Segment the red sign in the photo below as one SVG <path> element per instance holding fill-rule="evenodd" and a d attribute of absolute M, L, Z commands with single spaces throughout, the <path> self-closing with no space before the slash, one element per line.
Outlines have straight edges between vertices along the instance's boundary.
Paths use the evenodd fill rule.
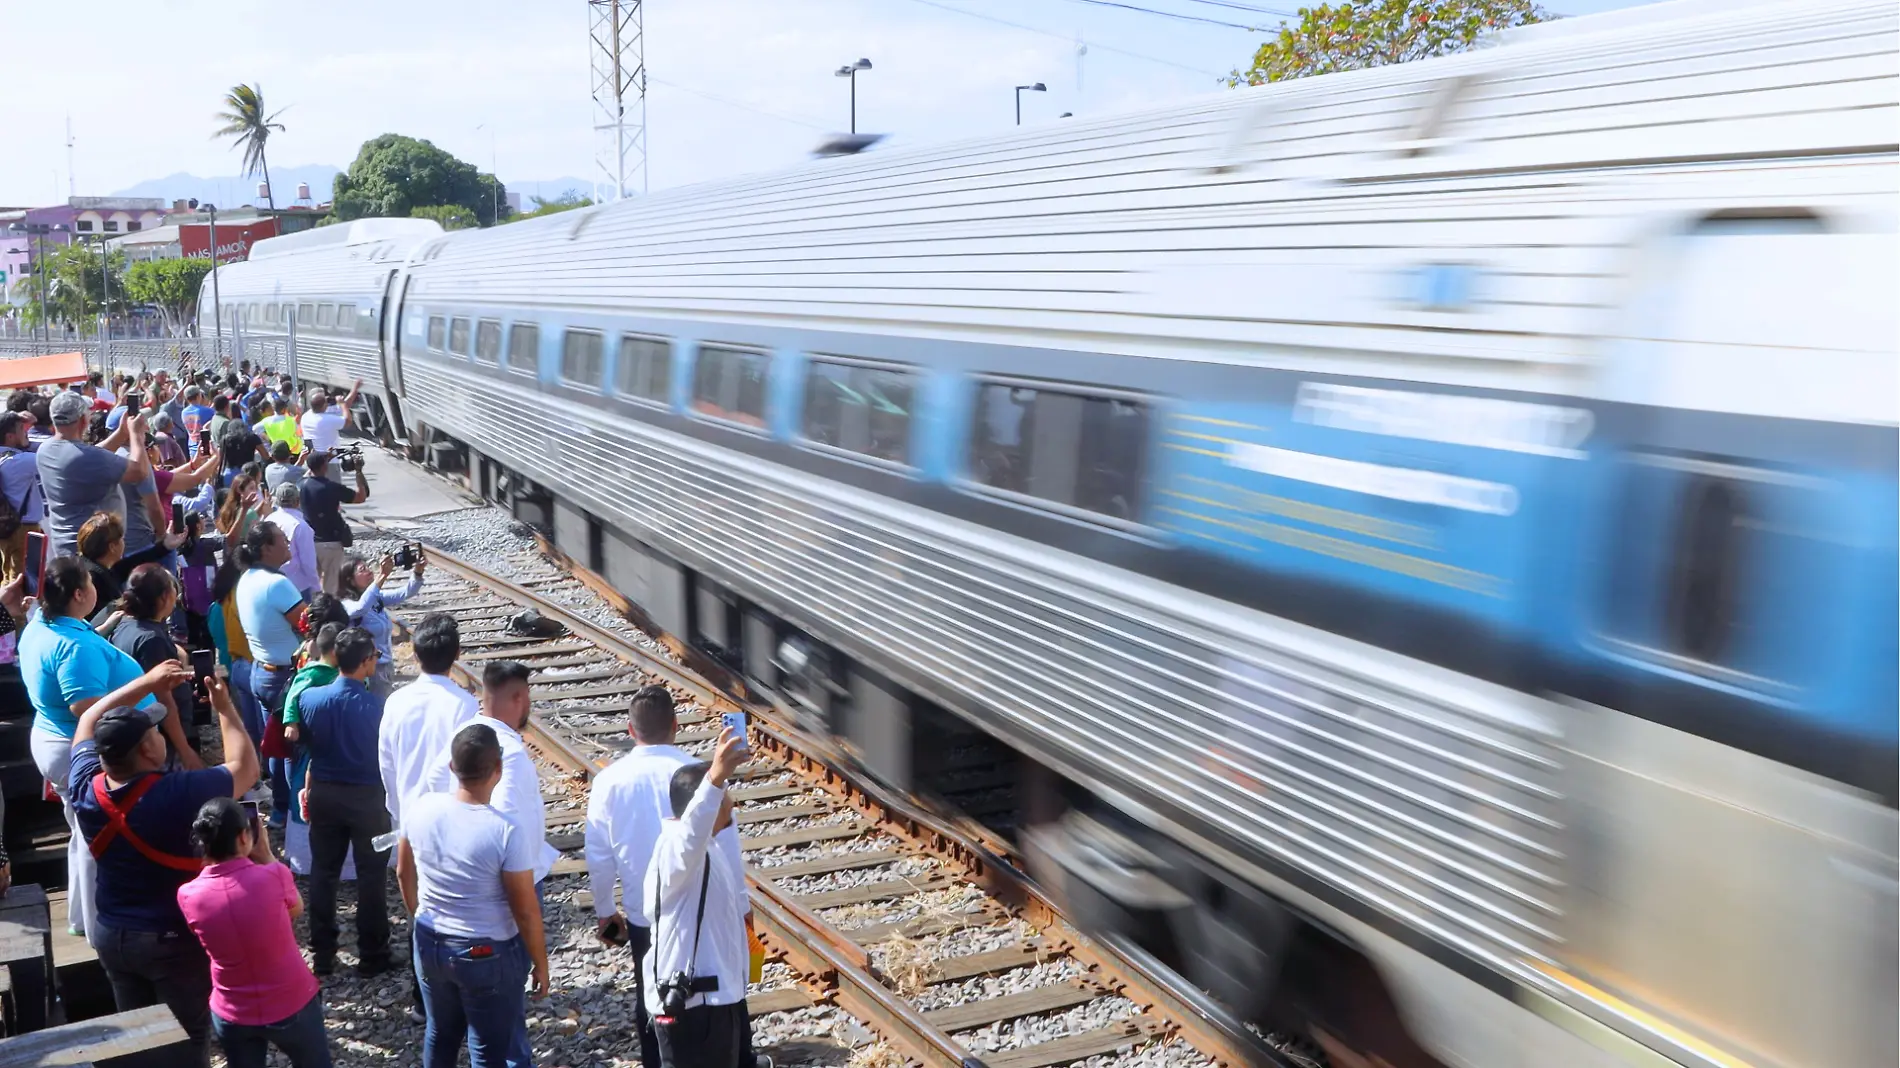
<path fill-rule="evenodd" d="M 259 241 L 278 235 L 278 221 L 274 218 L 251 219 L 241 223 L 221 223 L 216 227 L 218 247 L 217 260 L 220 264 L 247 260 L 252 245 Z M 189 258 L 203 258 L 209 256 L 210 224 L 180 224 L 180 247 L 182 255 Z"/>

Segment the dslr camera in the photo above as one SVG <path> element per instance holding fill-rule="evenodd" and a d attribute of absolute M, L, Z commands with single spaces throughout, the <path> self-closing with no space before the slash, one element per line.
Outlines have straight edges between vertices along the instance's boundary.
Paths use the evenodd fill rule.
<path fill-rule="evenodd" d="M 363 454 L 361 445 L 340 445 L 331 452 L 331 459 L 338 463 L 341 471 L 347 473 L 354 473 L 363 467 Z"/>
<path fill-rule="evenodd" d="M 677 972 L 658 983 L 658 987 L 663 1013 L 666 1017 L 678 1017 L 685 1011 L 687 1002 L 692 995 L 719 991 L 719 980 L 717 976 L 695 977 L 686 972 Z"/>
<path fill-rule="evenodd" d="M 419 541 L 403 544 L 392 556 L 393 566 L 399 568 L 407 568 L 412 569 L 423 559 L 423 546 Z"/>

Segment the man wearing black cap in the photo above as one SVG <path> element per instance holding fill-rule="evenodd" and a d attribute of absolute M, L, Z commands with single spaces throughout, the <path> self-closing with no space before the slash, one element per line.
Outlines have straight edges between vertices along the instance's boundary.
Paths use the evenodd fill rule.
<path fill-rule="evenodd" d="M 39 445 L 37 465 L 45 504 L 44 527 L 53 555 L 75 555 L 78 529 L 97 512 L 107 512 L 125 518 L 125 503 L 120 490 L 121 484 L 146 482 L 153 471 L 145 450 L 145 418 L 133 413 L 97 446 L 84 442 L 90 403 L 82 396 L 64 390 L 48 405 L 54 438 Z M 120 456 L 114 450 L 125 445 L 128 455 Z"/>
<path fill-rule="evenodd" d="M 200 806 L 213 797 L 242 797 L 258 782 L 258 760 L 252 742 L 222 680 L 212 677 L 204 680 L 219 721 L 225 764 L 197 771 L 165 771 L 166 743 L 147 713 L 130 705 L 144 695 L 116 692 L 99 701 L 78 720 L 69 775 L 72 808 L 97 864 L 96 891 L 97 916 L 89 932 L 120 1012 L 163 1003 L 176 1015 L 203 1063 L 208 1063 L 211 983 L 209 962 L 177 903 L 177 888 L 196 876 L 202 865 L 190 845 L 190 827 Z M 190 669 L 172 662 L 147 674 L 155 689 L 189 680 Z"/>

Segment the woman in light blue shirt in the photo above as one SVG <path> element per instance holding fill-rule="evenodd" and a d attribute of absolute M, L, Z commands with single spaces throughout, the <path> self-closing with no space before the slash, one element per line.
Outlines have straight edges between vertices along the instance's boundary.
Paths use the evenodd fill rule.
<path fill-rule="evenodd" d="M 352 555 L 346 558 L 339 577 L 339 593 L 353 625 L 364 629 L 372 636 L 379 658 L 375 673 L 368 682 L 371 691 L 386 697 L 393 687 L 391 645 L 393 625 L 387 610 L 407 600 L 420 590 L 426 561 L 419 558 L 405 587 L 399 590 L 385 590 L 379 583 L 393 571 L 394 557 L 384 556 L 375 570 L 363 557 Z"/>
<path fill-rule="evenodd" d="M 20 634 L 17 645 L 19 669 L 35 711 L 29 746 L 38 770 L 59 796 L 72 832 L 68 850 L 69 880 L 69 928 L 84 932 L 93 912 L 91 853 L 67 797 L 67 773 L 78 717 L 100 699 L 139 682 L 146 673 L 136 660 L 93 631 L 87 621 L 97 605 L 97 594 L 83 559 L 65 555 L 48 562 L 42 580 L 39 607 Z M 149 709 L 158 704 L 148 691 L 136 706 Z"/>

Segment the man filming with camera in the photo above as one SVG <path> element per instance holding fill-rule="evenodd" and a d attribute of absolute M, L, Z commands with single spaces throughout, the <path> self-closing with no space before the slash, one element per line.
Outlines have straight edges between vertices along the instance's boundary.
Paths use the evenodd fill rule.
<path fill-rule="evenodd" d="M 668 784 L 672 817 L 664 821 L 646 877 L 643 912 L 651 931 L 651 947 L 642 962 L 645 1005 L 653 1019 L 662 1064 L 667 1068 L 740 1068 L 750 1049 L 746 998 L 749 959 L 744 914 L 749 904 L 743 869 L 729 850 L 711 848 L 715 836 L 732 822 L 733 803 L 723 787 L 750 755 L 743 737 L 728 729 L 720 735 L 712 761 L 682 765 Z"/>
<path fill-rule="evenodd" d="M 352 544 L 352 533 L 340 510 L 342 506 L 365 502 L 370 495 L 359 448 L 338 449 L 334 460 L 332 452 L 312 451 L 306 457 L 307 475 L 300 484 L 303 514 L 313 533 L 319 583 L 323 592 L 336 595 L 346 550 Z M 329 468 L 333 461 L 355 474 L 355 489 L 350 489 L 330 479 Z"/>

